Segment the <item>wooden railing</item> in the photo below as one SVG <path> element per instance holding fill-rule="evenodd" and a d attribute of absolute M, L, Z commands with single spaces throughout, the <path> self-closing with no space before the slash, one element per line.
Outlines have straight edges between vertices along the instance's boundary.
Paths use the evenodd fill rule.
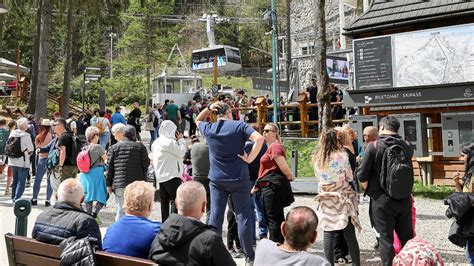
<path fill-rule="evenodd" d="M 48 100 L 49 100 L 55 104 L 58 105 L 58 110 L 60 110 L 61 102 L 61 97 L 54 96 L 53 94 L 49 93 L 48 94 Z M 70 101 L 69 104 L 69 110 L 77 115 L 78 115 L 83 112 L 82 107 L 75 105 Z"/>
<path fill-rule="evenodd" d="M 291 131 L 302 137 L 306 138 L 311 135 L 316 136 L 318 135 L 317 128 L 318 120 L 309 120 L 309 113 L 312 108 L 317 108 L 319 104 L 312 103 L 308 103 L 307 97 L 300 97 L 298 103 L 294 103 L 283 105 L 278 105 L 277 108 L 279 112 L 278 116 L 281 117 L 281 112 L 283 112 L 285 118 L 289 117 L 287 113 L 289 109 L 293 112 L 297 108 L 300 119 L 291 121 L 279 119 L 278 125 L 289 126 L 299 127 L 300 129 Z M 257 100 L 255 106 L 251 107 L 244 107 L 232 108 L 232 111 L 236 112 L 243 111 L 250 111 L 248 110 L 256 111 L 257 115 L 257 120 L 256 122 L 258 130 L 261 134 L 264 126 L 268 123 L 267 118 L 268 113 L 273 110 L 273 105 L 267 105 L 264 97 L 260 96 Z M 333 123 L 344 123 L 348 122 L 348 119 L 341 119 L 337 120 L 332 120 Z M 342 105 L 342 102 L 333 102 L 330 106 Z M 282 130 L 282 134 L 286 134 L 292 130 Z"/>

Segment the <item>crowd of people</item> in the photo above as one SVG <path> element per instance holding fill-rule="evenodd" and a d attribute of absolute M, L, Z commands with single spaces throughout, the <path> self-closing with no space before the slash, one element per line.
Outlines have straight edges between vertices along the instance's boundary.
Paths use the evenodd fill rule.
<path fill-rule="evenodd" d="M 405 249 L 397 250 L 393 246 L 398 242 L 401 248 L 415 236 L 413 220 L 413 199 L 410 194 L 413 183 L 412 147 L 397 134 L 400 124 L 393 115 L 381 118 L 379 128 L 367 127 L 363 131 L 364 147 L 359 147 L 354 130 L 347 126 L 323 129 L 311 160 L 319 186 L 315 205 L 294 207 L 285 215 L 284 209 L 294 202 L 291 182 L 295 180 L 287 164 L 285 147 L 279 138 L 280 129 L 276 124 L 266 123 L 261 134 L 248 122 L 247 113 L 234 113 L 224 97 L 212 103 L 198 104 L 192 101 L 188 111 L 183 113 L 173 100 L 147 107 L 149 111 L 142 126 L 140 105 L 136 103 L 126 120 L 118 106 L 115 113 L 97 110 L 76 116 L 72 113 L 65 119 L 57 112 L 52 119 L 41 119 L 37 125 L 34 119 L 22 117 L 12 124 L 0 118 L 0 149 L 3 153 L 1 171 L 8 165 L 12 175 L 11 193 L 8 184 L 6 193 L 10 193 L 13 202 L 21 198 L 25 189 L 28 176 L 35 176 L 31 203 L 36 206 L 43 176 L 47 177 L 45 206 L 50 207 L 53 194 L 57 202 L 38 216 L 32 234 L 36 240 L 57 245 L 72 236 L 78 238 L 91 237 L 96 247 L 108 252 L 150 259 L 160 264 L 235 265 L 233 258 L 245 258 L 247 265 L 333 265 L 338 262 L 362 265 L 356 231 L 360 230 L 358 203 L 358 193 L 363 191 L 371 198 L 369 215 L 377 238 L 377 244 L 383 265 L 389 265 L 398 260 L 395 253 L 403 254 L 403 260 L 415 256 Z M 462 179 L 459 174 L 453 178 L 459 191 L 472 191 L 472 145 L 462 151 L 466 164 L 466 173 Z M 109 196 L 114 198 L 116 209 L 115 223 L 109 226 L 103 239 L 99 229 L 99 213 L 107 203 Z M 323 231 L 324 257 L 306 251 L 316 241 L 318 228 Z M 150 220 L 155 201 L 161 201 L 161 221 Z M 139 139 L 141 129 L 150 131 L 151 140 L 149 150 Z M 394 164 L 385 157 L 387 153 L 393 153 L 402 167 L 394 170 L 386 165 Z M 191 116 L 188 134 L 190 141 L 185 141 L 183 119 Z M 222 239 L 222 228 L 225 215 L 228 221 L 227 244 Z M 466 253 L 472 258 L 472 242 L 465 238 Z M 400 181 L 398 171 L 406 171 L 407 179 Z M 218 121 L 210 122 L 209 115 L 215 113 Z M 433 249 L 434 260 L 442 261 L 438 253 Z M 238 93 L 237 99 L 243 103 L 244 95 Z M 194 135 L 198 130 L 202 138 Z"/>

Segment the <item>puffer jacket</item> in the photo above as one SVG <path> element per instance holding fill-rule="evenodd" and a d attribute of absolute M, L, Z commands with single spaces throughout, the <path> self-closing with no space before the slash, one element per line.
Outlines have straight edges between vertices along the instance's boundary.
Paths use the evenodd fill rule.
<path fill-rule="evenodd" d="M 171 120 L 164 120 L 159 129 L 159 138 L 152 144 L 150 157 L 152 158 L 153 164 L 155 171 L 155 175 L 159 183 L 165 182 L 173 178 L 176 178 L 181 176 L 183 172 L 183 159 L 186 152 L 186 144 L 183 138 L 176 140 L 175 134 L 177 127 Z"/>
<path fill-rule="evenodd" d="M 151 246 L 149 258 L 160 265 L 222 265 L 231 266 L 236 264 L 226 248 L 221 237 L 211 229 L 211 227 L 195 219 L 176 214 L 171 214 L 167 220 L 163 223 L 161 228 L 154 240 Z"/>
<path fill-rule="evenodd" d="M 32 233 L 33 238 L 41 242 L 58 245 L 64 240 L 74 236 L 79 239 L 90 236 L 96 238 L 98 241 L 98 246 L 100 249 L 102 245 L 101 240 L 101 234 L 97 222 L 92 216 L 81 209 L 73 206 L 65 202 L 57 202 L 52 209 L 42 212 L 37 218 Z"/>
<path fill-rule="evenodd" d="M 72 237 L 60 243 L 60 247 L 62 251 L 60 256 L 61 260 L 61 265 L 84 266 L 94 266 L 98 265 L 95 256 L 95 249 L 97 243 L 97 239 L 88 237 L 79 239 Z"/>
<path fill-rule="evenodd" d="M 110 147 L 108 153 L 108 167 L 106 183 L 108 187 L 112 187 L 113 189 L 120 188 L 124 188 L 129 184 L 135 181 L 146 181 L 146 175 L 150 162 L 146 148 L 142 143 L 126 140 L 125 140 Z"/>

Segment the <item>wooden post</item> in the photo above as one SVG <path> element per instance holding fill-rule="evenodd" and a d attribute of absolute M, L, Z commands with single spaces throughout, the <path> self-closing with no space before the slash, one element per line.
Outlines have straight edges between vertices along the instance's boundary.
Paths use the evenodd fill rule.
<path fill-rule="evenodd" d="M 263 128 L 265 123 L 266 123 L 267 111 L 267 104 L 264 96 L 259 96 L 256 100 L 255 105 L 256 103 L 257 109 L 257 127 L 259 132 L 262 133 Z"/>
<path fill-rule="evenodd" d="M 307 122 L 308 118 L 308 115 L 307 108 L 306 104 L 308 100 L 307 95 L 306 93 L 300 93 L 298 96 L 299 109 L 300 113 L 300 120 L 301 126 L 300 124 L 301 132 L 301 137 L 305 137 L 304 138 L 308 137 L 309 133 L 309 127 Z"/>

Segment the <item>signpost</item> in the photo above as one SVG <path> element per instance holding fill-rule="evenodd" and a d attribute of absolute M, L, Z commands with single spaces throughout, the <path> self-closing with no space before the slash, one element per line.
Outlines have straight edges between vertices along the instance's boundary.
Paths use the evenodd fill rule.
<path fill-rule="evenodd" d="M 85 85 L 91 81 L 97 81 L 101 79 L 102 75 L 101 73 L 100 75 L 101 68 L 93 67 L 86 67 L 84 68 L 83 77 L 82 98 L 82 110 L 85 111 Z"/>

